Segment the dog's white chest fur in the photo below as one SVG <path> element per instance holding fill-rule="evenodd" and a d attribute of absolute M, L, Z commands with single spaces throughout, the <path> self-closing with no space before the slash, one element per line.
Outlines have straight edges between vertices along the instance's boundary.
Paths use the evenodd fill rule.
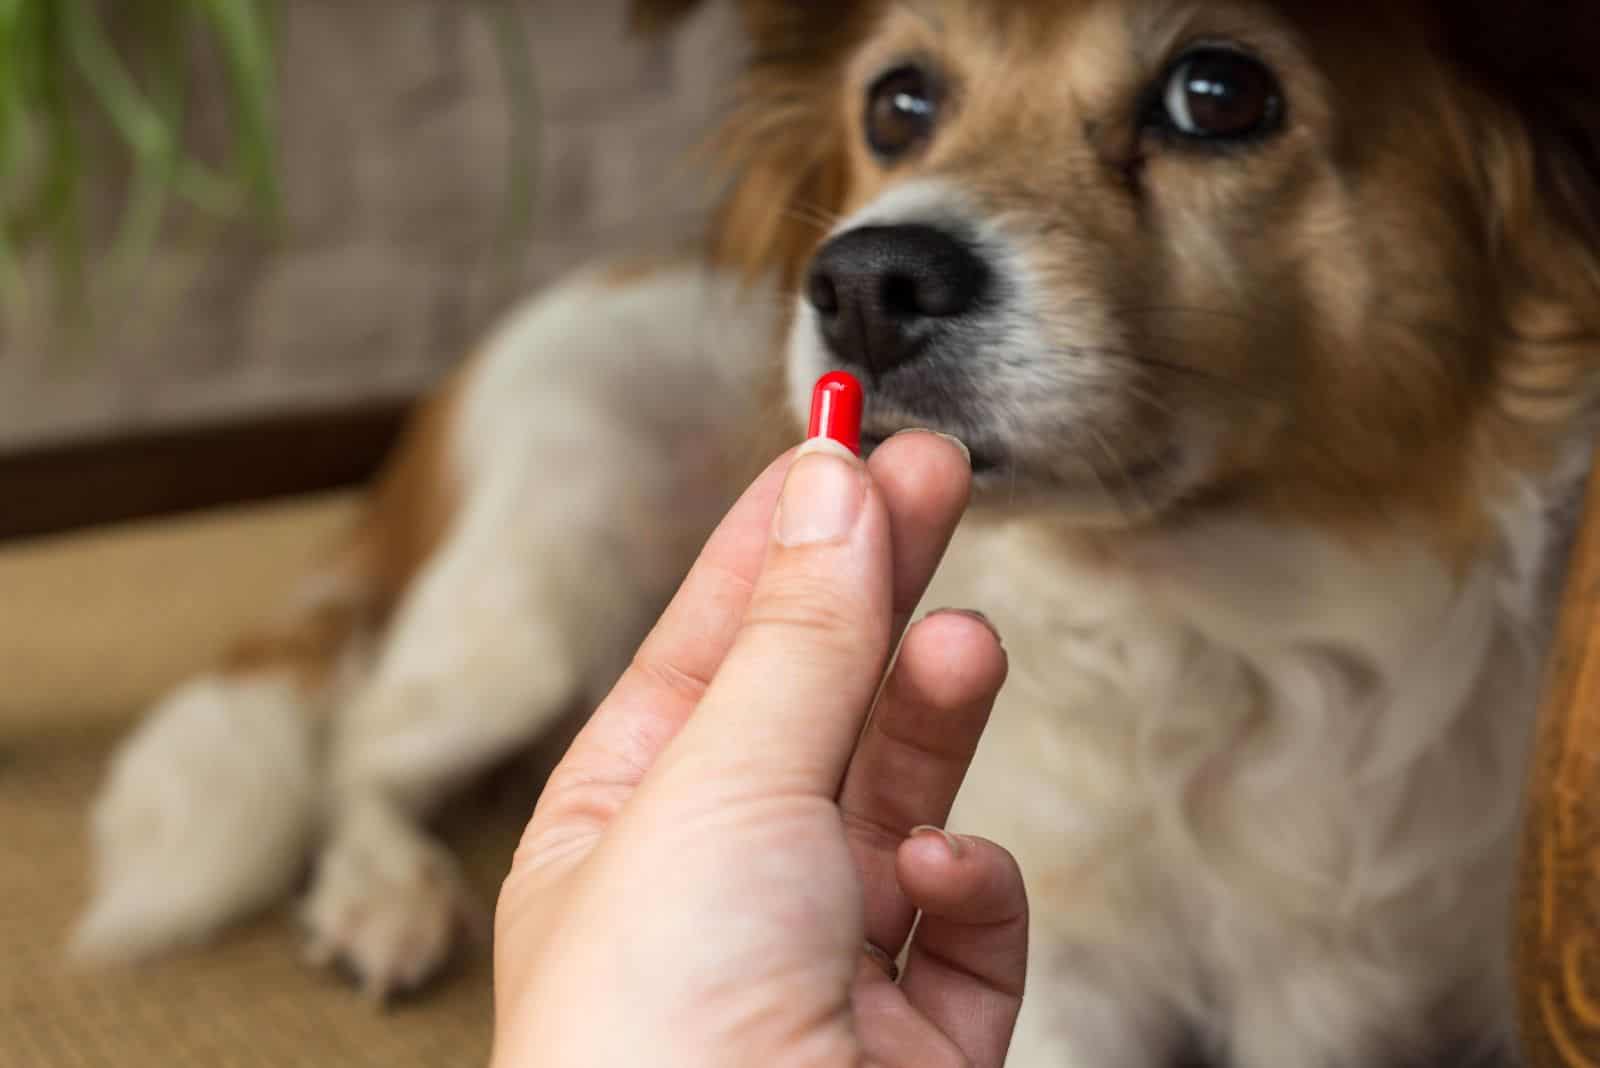
<path fill-rule="evenodd" d="M 1006 639 L 1013 671 L 966 787 L 955 825 L 994 837 L 1016 851 L 1028 877 L 1035 930 L 1030 1006 L 1015 1059 L 1021 1064 L 1148 1065 L 1175 1015 L 1230 1047 L 1234 1064 L 1348 1064 L 1350 1034 L 1388 1035 L 1375 1059 L 1433 1040 L 1439 1013 L 1466 1010 L 1492 1033 L 1499 1027 L 1511 855 L 1536 675 L 1536 563 L 1545 530 L 1532 499 L 1507 526 L 1506 554 L 1456 576 L 1404 539 L 1358 552 L 1311 533 L 1251 525 L 1214 526 L 1146 544 L 1131 535 L 1111 560 L 1063 551 L 1064 535 L 1032 520 L 969 528 L 957 542 L 929 602 L 974 605 L 992 614 Z"/>

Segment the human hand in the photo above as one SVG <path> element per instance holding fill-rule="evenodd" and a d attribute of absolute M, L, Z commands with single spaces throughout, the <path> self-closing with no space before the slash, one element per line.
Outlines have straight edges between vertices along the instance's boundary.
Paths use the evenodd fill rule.
<path fill-rule="evenodd" d="M 932 434 L 912 433 L 889 440 L 865 464 L 832 444 L 811 445 L 769 467 L 730 512 L 623 678 L 594 715 L 548 783 L 503 888 L 496 920 L 496 1065 L 500 1068 L 608 1065 L 969 1065 L 1000 1066 L 1020 1004 L 1026 952 L 1026 908 L 1020 875 L 1008 854 L 990 842 L 913 828 L 943 824 L 1006 671 L 998 638 L 978 616 L 940 612 L 910 627 L 866 731 L 862 730 L 893 646 L 948 542 L 968 498 L 971 471 L 959 447 Z M 866 944 L 897 954 L 919 909 L 923 913 L 898 985 Z"/>

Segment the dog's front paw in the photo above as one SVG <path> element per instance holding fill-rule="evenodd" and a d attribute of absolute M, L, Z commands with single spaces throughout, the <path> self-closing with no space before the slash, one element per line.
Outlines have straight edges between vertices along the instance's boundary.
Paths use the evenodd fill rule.
<path fill-rule="evenodd" d="M 421 987 L 445 965 L 464 936 L 482 939 L 489 922 L 449 853 L 389 806 L 374 802 L 347 810 L 318 862 L 312 888 L 300 912 L 308 932 L 307 959 L 316 965 L 348 968 L 366 995 L 379 1002 Z"/>

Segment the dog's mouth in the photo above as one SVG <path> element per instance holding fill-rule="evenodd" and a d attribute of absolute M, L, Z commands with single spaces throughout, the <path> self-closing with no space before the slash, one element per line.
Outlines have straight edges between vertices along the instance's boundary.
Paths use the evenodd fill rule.
<path fill-rule="evenodd" d="M 1000 499 L 1015 504 L 1052 502 L 1071 511 L 1119 516 L 1127 520 L 1146 517 L 1160 511 L 1184 495 L 1186 478 L 1183 450 L 1175 444 L 1147 455 L 1122 457 L 1103 450 L 1069 451 L 1043 467 L 990 442 L 975 442 L 958 433 L 956 435 L 969 449 L 975 490 L 986 500 Z M 863 431 L 861 443 L 862 455 L 867 457 L 903 427 L 888 431 L 881 427 Z M 950 433 L 937 425 L 919 428 Z"/>
<path fill-rule="evenodd" d="M 1203 455 L 1176 424 L 1153 423 L 1138 433 L 1097 420 L 1087 412 L 1078 424 L 1033 426 L 995 422 L 981 396 L 965 404 L 955 391 L 947 390 L 907 400 L 881 382 L 869 391 L 861 433 L 861 455 L 869 457 L 894 435 L 916 429 L 946 434 L 960 441 L 969 451 L 975 497 L 991 506 L 1057 508 L 1090 521 L 1144 518 L 1162 512 L 1195 488 Z"/>

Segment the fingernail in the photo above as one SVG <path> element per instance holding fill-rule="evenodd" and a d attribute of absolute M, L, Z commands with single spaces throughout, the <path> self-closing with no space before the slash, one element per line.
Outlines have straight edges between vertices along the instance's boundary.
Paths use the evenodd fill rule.
<path fill-rule="evenodd" d="M 896 432 L 891 438 L 907 434 L 929 434 L 942 439 L 956 447 L 961 453 L 969 468 L 971 467 L 971 455 L 970 450 L 961 439 L 949 434 L 933 430 L 921 428 L 910 428 Z"/>
<path fill-rule="evenodd" d="M 815 437 L 802 445 L 788 474 L 779 504 L 776 537 L 781 544 L 792 547 L 823 543 L 843 538 L 851 532 L 860 516 L 866 490 L 865 476 L 858 459 L 837 442 Z"/>
<path fill-rule="evenodd" d="M 964 855 L 966 847 L 964 842 L 958 837 L 941 828 L 930 825 L 924 825 L 912 828 L 910 837 L 915 838 L 924 837 L 929 838 L 936 837 L 942 839 L 953 858 L 959 859 Z"/>
<path fill-rule="evenodd" d="M 958 608 L 944 607 L 929 613 L 930 617 L 936 615 L 953 615 L 969 618 L 981 624 L 989 630 L 1003 647 L 1004 641 L 997 627 L 987 615 L 978 610 Z"/>
<path fill-rule="evenodd" d="M 899 977 L 899 964 L 889 953 L 870 941 L 863 941 L 863 955 L 877 967 L 883 971 L 891 983 L 897 981 Z"/>

